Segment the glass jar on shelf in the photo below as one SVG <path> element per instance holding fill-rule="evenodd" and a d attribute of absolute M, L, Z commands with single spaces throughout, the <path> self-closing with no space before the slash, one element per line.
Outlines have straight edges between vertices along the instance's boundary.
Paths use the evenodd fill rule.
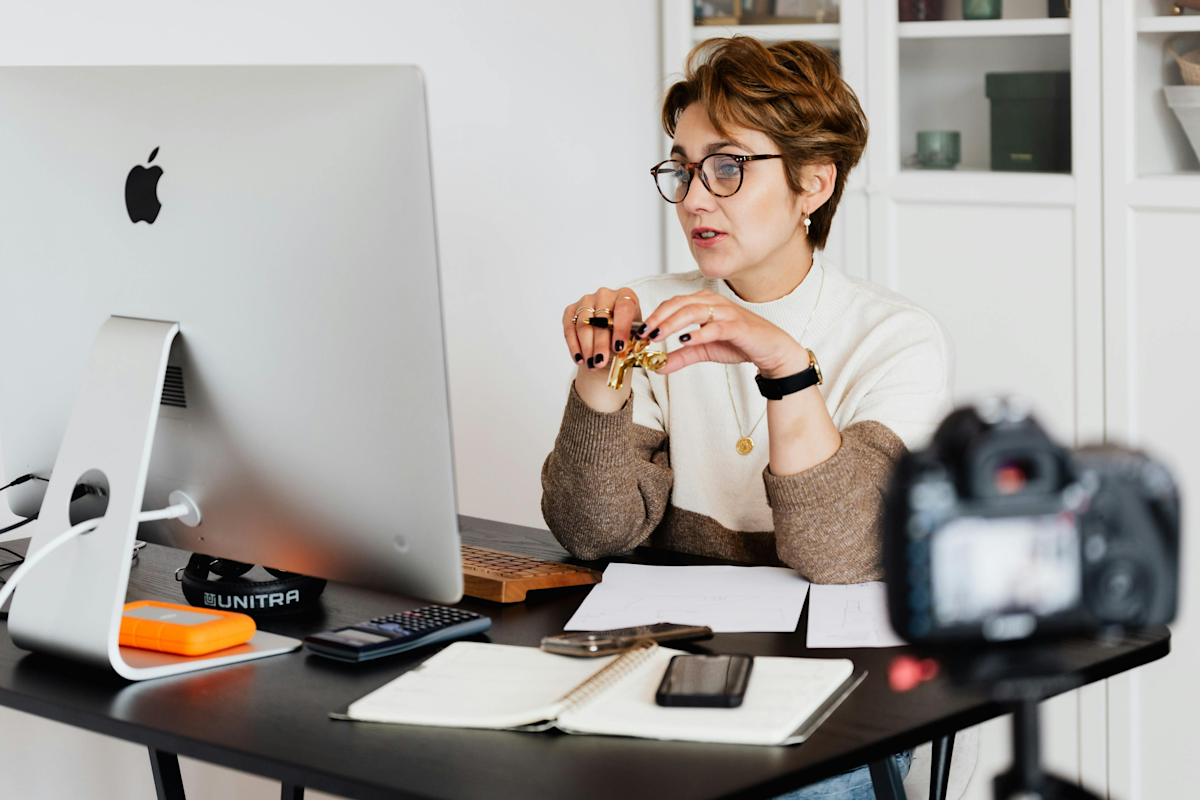
<path fill-rule="evenodd" d="M 840 0 L 773 0 L 766 6 L 759 4 L 759 0 L 752 0 L 756 5 L 756 21 L 781 24 L 821 24 L 838 22 L 840 13 Z M 768 9 L 771 19 L 765 19 L 758 13 L 758 9 Z"/>
<path fill-rule="evenodd" d="M 739 21 L 742 0 L 694 0 L 693 8 L 694 12 L 694 25 L 738 25 Z"/>
<path fill-rule="evenodd" d="M 943 0 L 899 0 L 899 21 L 903 22 L 944 20 Z"/>
<path fill-rule="evenodd" d="M 1002 0 L 963 0 L 962 13 L 964 20 L 987 20 L 1000 19 L 1002 15 Z"/>

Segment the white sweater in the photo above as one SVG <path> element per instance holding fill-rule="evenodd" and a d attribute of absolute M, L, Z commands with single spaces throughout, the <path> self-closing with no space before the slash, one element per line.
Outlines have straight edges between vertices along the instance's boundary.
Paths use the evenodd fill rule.
<path fill-rule="evenodd" d="M 858 582 L 883 576 L 878 525 L 890 472 L 905 448 L 921 448 L 951 408 L 953 352 L 945 332 L 931 315 L 891 291 L 845 276 L 818 258 L 806 279 L 787 297 L 757 305 L 739 300 L 723 281 L 706 279 L 699 273 L 659 275 L 633 282 L 645 315 L 669 298 L 708 289 L 778 325 L 815 353 L 825 378 L 820 390 L 843 441 L 831 459 L 793 476 L 770 475 L 765 403 L 753 379 L 757 369 L 749 364 L 728 366 L 709 363 L 694 364 L 668 376 L 632 370 L 632 402 L 613 414 L 596 413 L 571 391 L 555 448 L 544 464 L 542 509 L 548 525 L 568 550 L 582 558 L 597 558 L 646 544 L 707 556 L 754 563 L 786 563 L 817 582 Z M 751 454 L 740 455 L 734 445 L 760 418 Z M 681 346 L 673 336 L 667 350 Z"/>
<path fill-rule="evenodd" d="M 869 282 L 844 276 L 818 253 L 806 279 L 787 296 L 767 303 L 745 303 L 721 280 L 705 278 L 699 271 L 651 276 L 631 283 L 646 316 L 664 300 L 704 290 L 716 292 L 785 330 L 816 355 L 825 380 L 819 389 L 837 429 L 871 419 L 889 427 L 910 450 L 923 447 L 952 406 L 954 354 L 948 335 L 932 315 L 896 293 Z M 755 449 L 748 455 L 740 455 L 734 448 L 742 433 L 748 433 L 767 408 L 754 380 L 757 369 L 751 364 L 729 365 L 729 376 L 738 416 L 735 420 L 724 365 L 702 362 L 667 376 L 633 369 L 633 423 L 667 433 L 674 478 L 672 505 L 713 518 L 727 528 L 739 531 L 772 531 L 772 516 L 761 476 L 770 459 L 765 416 L 752 437 Z M 670 337 L 666 350 L 679 349 L 678 337 Z"/>

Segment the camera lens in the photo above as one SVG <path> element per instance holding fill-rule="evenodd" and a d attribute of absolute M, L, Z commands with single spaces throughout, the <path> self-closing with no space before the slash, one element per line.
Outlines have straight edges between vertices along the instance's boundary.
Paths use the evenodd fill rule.
<path fill-rule="evenodd" d="M 1146 594 L 1147 582 L 1138 565 L 1126 559 L 1117 559 L 1106 565 L 1098 577 L 1097 586 L 1099 590 L 1095 610 L 1098 617 L 1108 622 L 1128 624 L 1136 624 L 1143 613 L 1146 605 Z"/>
<path fill-rule="evenodd" d="M 1029 483 L 1034 471 L 1032 462 L 1024 459 L 1018 460 L 1007 460 L 998 464 L 993 474 L 993 484 L 997 493 L 1003 495 L 1009 495 L 1019 493 Z"/>

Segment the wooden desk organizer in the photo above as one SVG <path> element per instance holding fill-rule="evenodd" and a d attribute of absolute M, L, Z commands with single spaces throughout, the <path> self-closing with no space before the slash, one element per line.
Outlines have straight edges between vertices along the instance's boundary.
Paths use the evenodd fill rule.
<path fill-rule="evenodd" d="M 594 584 L 601 582 L 602 573 L 587 568 L 543 559 L 515 555 L 471 545 L 462 545 L 464 595 L 501 603 L 513 603 L 525 601 L 528 590 Z"/>

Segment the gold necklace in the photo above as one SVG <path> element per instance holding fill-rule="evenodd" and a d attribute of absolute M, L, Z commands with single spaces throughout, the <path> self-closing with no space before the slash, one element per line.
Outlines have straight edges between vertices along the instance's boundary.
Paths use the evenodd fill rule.
<path fill-rule="evenodd" d="M 725 369 L 730 399 L 739 433 L 739 438 L 735 446 L 737 452 L 741 455 L 748 455 L 754 450 L 753 434 L 766 415 L 766 407 L 759 419 L 747 434 L 743 434 L 739 415 L 733 393 L 728 364 L 726 364 Z M 814 306 L 806 325 L 797 341 L 801 343 L 814 316 L 822 294 L 825 274 L 823 263 L 821 266 L 822 274 L 817 297 Z"/>
<path fill-rule="evenodd" d="M 735 422 L 737 425 L 739 433 L 739 438 L 736 444 L 736 449 L 739 454 L 743 455 L 747 455 L 751 453 L 754 447 L 754 443 L 751 437 L 766 414 L 766 408 L 765 410 L 748 434 L 742 434 L 742 428 L 740 424 L 740 416 L 737 410 L 733 395 L 731 381 L 729 374 L 728 364 L 725 368 L 729 393 L 735 416 Z"/>

